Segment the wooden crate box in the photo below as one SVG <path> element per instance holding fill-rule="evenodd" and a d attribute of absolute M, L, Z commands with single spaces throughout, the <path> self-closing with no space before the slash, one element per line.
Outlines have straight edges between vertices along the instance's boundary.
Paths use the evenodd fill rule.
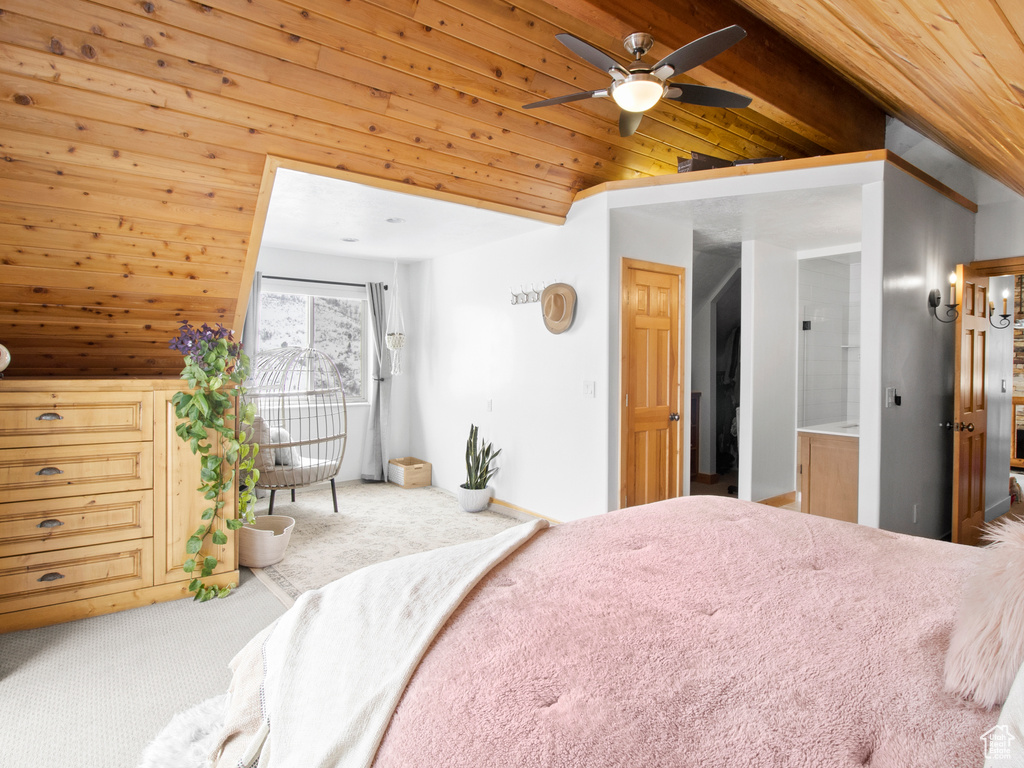
<path fill-rule="evenodd" d="M 404 488 L 411 488 L 431 486 L 431 464 L 420 459 L 412 457 L 403 457 L 390 460 L 387 480 Z"/>

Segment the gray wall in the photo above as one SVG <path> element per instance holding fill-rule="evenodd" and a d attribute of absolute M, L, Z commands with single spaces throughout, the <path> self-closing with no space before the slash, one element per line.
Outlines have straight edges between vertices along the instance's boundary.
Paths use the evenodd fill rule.
<path fill-rule="evenodd" d="M 881 389 L 880 528 L 934 538 L 946 536 L 951 528 L 952 460 L 952 433 L 938 425 L 952 418 L 952 373 L 954 369 L 954 325 L 937 322 L 926 307 L 929 290 L 949 285 L 945 278 L 958 262 L 970 262 L 974 243 L 974 214 L 892 166 L 885 167 L 883 244 Z M 902 397 L 901 407 L 884 408 L 884 388 L 894 386 Z M 913 522 L 913 505 L 918 505 L 917 522 Z"/>

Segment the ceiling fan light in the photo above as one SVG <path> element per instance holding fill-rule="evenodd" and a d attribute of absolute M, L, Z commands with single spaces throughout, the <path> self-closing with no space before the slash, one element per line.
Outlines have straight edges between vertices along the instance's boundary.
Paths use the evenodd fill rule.
<path fill-rule="evenodd" d="M 642 73 L 633 74 L 621 81 L 612 84 L 611 93 L 613 99 L 621 109 L 630 112 L 643 112 L 654 106 L 663 96 L 665 89 L 664 82 L 651 74 Z"/>

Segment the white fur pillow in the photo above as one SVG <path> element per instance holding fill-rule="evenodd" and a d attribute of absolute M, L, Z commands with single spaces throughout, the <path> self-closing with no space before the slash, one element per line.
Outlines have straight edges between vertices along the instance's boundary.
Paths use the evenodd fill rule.
<path fill-rule="evenodd" d="M 298 448 L 285 445 L 291 441 L 291 437 L 285 428 L 281 427 L 270 427 L 270 443 L 282 446 L 273 450 L 275 458 L 273 462 L 277 465 L 292 466 L 297 466 L 301 464 L 301 457 Z"/>
<path fill-rule="evenodd" d="M 254 418 L 251 426 L 243 426 L 249 442 L 261 445 L 270 443 L 269 428 L 261 416 L 257 414 Z M 255 468 L 262 473 L 272 471 L 274 466 L 274 449 L 259 450 L 255 460 Z"/>
<path fill-rule="evenodd" d="M 987 708 L 1003 704 L 1018 671 L 1024 661 L 1024 521 L 1008 519 L 991 524 L 983 537 L 992 543 L 983 550 L 975 571 L 965 583 L 962 601 L 945 662 L 945 689 Z"/>

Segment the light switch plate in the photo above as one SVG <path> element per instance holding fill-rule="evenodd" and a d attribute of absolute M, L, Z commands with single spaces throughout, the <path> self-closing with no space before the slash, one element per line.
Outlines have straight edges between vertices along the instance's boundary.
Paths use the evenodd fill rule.
<path fill-rule="evenodd" d="M 895 406 L 896 391 L 896 387 L 887 387 L 886 390 L 886 395 L 885 408 L 891 408 Z"/>

